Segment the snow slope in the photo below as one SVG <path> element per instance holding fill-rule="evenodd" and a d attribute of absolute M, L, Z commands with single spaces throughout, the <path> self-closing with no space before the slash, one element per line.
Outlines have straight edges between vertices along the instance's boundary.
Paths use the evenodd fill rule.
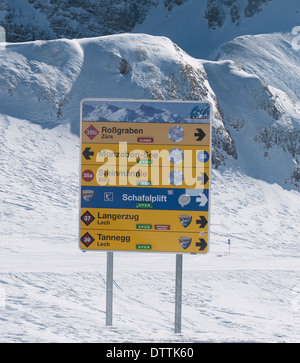
<path fill-rule="evenodd" d="M 248 72 L 256 75 L 267 84 L 283 91 L 295 100 L 299 100 L 300 64 L 300 50 L 294 49 L 292 45 L 295 36 L 292 32 L 282 33 L 276 33 L 241 36 L 222 45 L 218 50 L 217 59 L 228 60 L 232 60 Z"/>
<path fill-rule="evenodd" d="M 297 176 L 294 180 L 291 170 L 298 170 L 300 145 L 300 105 L 279 89 L 269 86 L 257 76 L 246 72 L 233 62 L 225 60 L 217 62 L 205 62 L 204 66 L 211 86 L 214 91 L 223 115 L 223 123 L 234 141 L 237 154 L 235 165 L 249 175 L 272 183 L 276 182 L 282 185 L 291 183 L 296 185 L 300 184 Z"/>
<path fill-rule="evenodd" d="M 2 157 L 9 165 L 5 167 L 1 165 L 1 194 L 0 309 L 0 342 L 167 342 L 236 341 L 299 342 L 299 216 L 300 196 L 298 192 L 285 190 L 277 185 L 271 185 L 232 170 L 222 173 L 214 170 L 212 178 L 212 216 L 210 253 L 202 256 L 184 255 L 182 334 L 174 334 L 174 298 L 175 254 L 114 253 L 114 311 L 112 328 L 105 327 L 105 291 L 106 253 L 84 253 L 78 249 L 78 137 L 72 134 L 66 125 L 47 130 L 28 121 L 1 116 L 1 135 L 7 149 L 1 149 Z M 229 237 L 231 241 L 230 255 L 227 242 Z M 12 163 L 8 160 L 14 156 Z"/>
<path fill-rule="evenodd" d="M 0 56 L 0 186 L 0 219 L 1 225 L 0 248 L 0 342 L 63 342 L 186 341 L 190 342 L 211 341 L 299 341 L 299 217 L 300 195 L 296 185 L 284 182 L 292 173 L 291 165 L 297 156 L 297 149 L 283 149 L 280 143 L 273 145 L 269 136 L 259 133 L 260 127 L 277 128 L 288 133 L 299 128 L 299 103 L 290 99 L 284 92 L 263 82 L 258 76 L 246 72 L 231 60 L 205 61 L 192 58 L 166 38 L 134 34 L 90 39 L 8 44 Z M 183 309 L 182 334 L 173 335 L 174 313 L 174 280 L 175 258 L 174 254 L 115 253 L 114 302 L 114 328 L 105 328 L 105 279 L 106 253 L 83 253 L 78 248 L 79 103 L 82 98 L 107 97 L 209 99 L 214 107 L 214 150 L 217 169 L 212 172 L 212 212 L 210 253 L 203 256 L 184 256 Z M 254 167 L 254 160 L 260 160 L 258 167 Z M 229 238 L 231 242 L 230 255 L 227 242 Z"/>

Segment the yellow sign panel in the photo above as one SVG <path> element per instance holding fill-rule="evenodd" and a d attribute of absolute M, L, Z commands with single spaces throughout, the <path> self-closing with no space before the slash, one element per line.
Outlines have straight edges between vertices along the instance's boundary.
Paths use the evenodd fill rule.
<path fill-rule="evenodd" d="M 81 165 L 80 169 L 81 181 L 80 216 L 80 248 L 84 250 L 131 251 L 190 253 L 206 253 L 209 247 L 211 135 L 211 106 L 209 102 L 179 101 L 86 99 L 81 102 Z"/>
<path fill-rule="evenodd" d="M 171 210 L 167 212 L 158 210 L 117 209 L 103 208 L 81 208 L 81 228 L 92 230 L 96 229 L 107 230 L 130 230 L 135 231 L 139 230 L 181 232 L 196 232 L 203 236 L 208 230 L 208 212 L 200 211 L 190 211 L 186 212 Z"/>
<path fill-rule="evenodd" d="M 82 171 L 82 186 L 109 186 L 146 187 L 175 188 L 200 188 L 207 189 L 209 184 L 209 169 L 204 167 L 198 168 L 183 168 L 180 166 L 173 166 L 172 168 L 164 167 L 156 167 L 138 164 L 130 167 L 120 166 L 117 169 L 115 166 L 97 165 L 90 165 Z"/>
<path fill-rule="evenodd" d="M 204 152 L 209 153 L 209 146 L 186 146 L 186 145 L 173 147 L 173 145 L 135 145 L 124 143 L 117 144 L 92 144 L 83 143 L 82 148 L 81 163 L 85 165 L 95 164 L 118 165 L 138 165 L 161 166 L 169 166 L 179 165 L 185 167 L 200 167 L 206 164 L 203 162 L 203 158 Z"/>
<path fill-rule="evenodd" d="M 200 236 L 197 232 L 191 233 L 156 231 L 143 230 L 133 231 L 125 231 L 117 229 L 119 230 L 96 230 L 82 231 L 82 233 L 80 241 L 82 249 L 109 250 L 136 251 L 174 252 L 203 253 L 207 252 L 207 242 L 205 236 Z"/>
<path fill-rule="evenodd" d="M 195 146 L 210 145 L 210 125 L 202 122 L 200 126 L 198 123 L 186 124 L 188 123 L 180 124 L 176 123 L 172 122 L 159 123 L 131 122 L 106 122 L 100 121 L 82 122 L 82 143 L 109 144 L 117 144 L 125 141 L 129 144 L 144 145 L 164 145 L 168 144 L 175 145 L 193 145 Z"/>

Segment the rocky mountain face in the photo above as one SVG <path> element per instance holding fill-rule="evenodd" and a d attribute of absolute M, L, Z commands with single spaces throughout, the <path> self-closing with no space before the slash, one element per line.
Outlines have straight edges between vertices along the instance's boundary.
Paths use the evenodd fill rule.
<path fill-rule="evenodd" d="M 229 17 L 233 24 L 239 25 L 242 17 L 248 18 L 253 16 L 261 11 L 263 5 L 273 0 L 249 0 L 245 3 L 238 0 L 207 0 L 207 8 L 204 16 L 207 20 L 209 28 L 214 29 L 218 27 L 222 27 L 226 19 Z"/>
<path fill-rule="evenodd" d="M 20 42 L 36 40 L 45 40 L 61 38 L 77 38 L 92 37 L 127 32 L 131 32 L 136 25 L 143 23 L 152 8 L 162 6 L 170 13 L 177 7 L 194 0 L 73 0 L 23 0 L 19 2 L 12 0 L 1 0 L 0 5 L 0 25 L 5 28 L 7 42 Z M 260 12 L 263 6 L 272 0 L 207 0 L 203 2 L 202 14 L 197 14 L 207 21 L 207 26 L 212 29 L 222 27 L 227 18 L 233 23 L 238 26 L 243 18 L 251 17 Z"/>

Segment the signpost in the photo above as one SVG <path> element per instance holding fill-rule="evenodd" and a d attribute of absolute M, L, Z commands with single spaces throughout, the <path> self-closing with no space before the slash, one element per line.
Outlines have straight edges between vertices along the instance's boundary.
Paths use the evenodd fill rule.
<path fill-rule="evenodd" d="M 211 106 L 209 102 L 182 101 L 86 99 L 81 102 L 81 185 L 80 208 L 80 249 L 85 250 L 94 250 L 107 251 L 110 257 L 107 261 L 108 271 L 112 271 L 113 251 L 176 252 L 176 300 L 181 302 L 182 278 L 182 253 L 196 254 L 208 252 L 209 246 L 209 231 L 211 128 Z M 175 331 L 180 332 L 181 306 L 175 306 Z M 106 298 L 112 299 L 112 283 Z M 107 316 L 107 325 L 112 325 L 111 318 Z M 107 309 L 112 316 L 112 308 Z M 108 279 L 113 278 L 108 272 Z"/>

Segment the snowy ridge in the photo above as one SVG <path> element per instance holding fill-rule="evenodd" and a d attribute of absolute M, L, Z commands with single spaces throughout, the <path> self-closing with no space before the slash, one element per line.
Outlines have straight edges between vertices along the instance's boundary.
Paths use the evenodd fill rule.
<path fill-rule="evenodd" d="M 84 98 L 100 98 L 108 95 L 112 98 L 143 98 L 209 100 L 213 106 L 213 151 L 212 160 L 215 167 L 238 167 L 248 175 L 290 188 L 298 188 L 300 179 L 299 162 L 299 101 L 282 91 L 271 86 L 250 71 L 251 61 L 246 72 L 238 64 L 232 61 L 212 61 L 198 60 L 189 56 L 168 39 L 141 34 L 125 34 L 91 39 L 73 40 L 42 41 L 7 45 L 5 52 L 0 55 L 0 98 L 3 113 L 16 118 L 24 118 L 48 128 L 61 124 L 70 125 L 72 132 L 78 135 L 79 129 L 78 115 L 80 101 Z"/>
<path fill-rule="evenodd" d="M 299 187 L 299 176 L 300 124 L 300 104 L 292 99 L 282 91 L 269 86 L 260 80 L 256 75 L 247 73 L 232 61 L 206 62 L 204 64 L 210 84 L 218 100 L 219 108 L 223 115 L 223 123 L 234 141 L 237 155 L 235 165 L 248 174 L 272 183 L 276 182 L 282 185 L 292 185 Z"/>

